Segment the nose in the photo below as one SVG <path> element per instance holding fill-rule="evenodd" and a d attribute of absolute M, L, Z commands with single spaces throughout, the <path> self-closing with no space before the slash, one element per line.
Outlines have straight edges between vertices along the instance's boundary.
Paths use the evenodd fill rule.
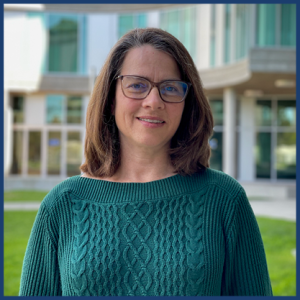
<path fill-rule="evenodd" d="M 153 110 L 158 109 L 162 109 L 165 107 L 165 103 L 164 102 L 161 98 L 159 92 L 158 87 L 154 86 L 146 98 L 142 100 L 142 106 L 145 108 L 150 108 Z"/>

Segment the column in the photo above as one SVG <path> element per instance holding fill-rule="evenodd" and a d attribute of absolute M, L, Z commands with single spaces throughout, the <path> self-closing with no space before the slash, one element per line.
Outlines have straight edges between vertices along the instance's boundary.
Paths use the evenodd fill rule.
<path fill-rule="evenodd" d="M 245 181 L 253 181 L 255 178 L 255 159 L 254 155 L 255 137 L 255 99 L 243 97 L 240 104 L 240 117 L 239 140 L 239 145 L 238 143 L 239 151 L 238 164 L 239 176 L 238 180 Z"/>
<path fill-rule="evenodd" d="M 225 14 L 225 4 L 216 4 L 216 23 L 215 34 L 216 44 L 215 56 L 215 60 L 216 66 L 222 66 L 224 62 L 223 57 L 224 59 L 224 42 Z"/>
<path fill-rule="evenodd" d="M 4 105 L 3 109 L 4 109 L 3 113 L 4 117 L 4 176 L 10 175 L 9 174 L 12 162 L 12 155 L 13 147 L 12 149 L 13 137 L 12 125 L 13 121 L 13 114 L 12 109 L 9 102 L 9 92 L 8 90 L 4 90 Z"/>
<path fill-rule="evenodd" d="M 223 171 L 232 177 L 236 176 L 235 172 L 236 164 L 236 109 L 236 96 L 235 91 L 231 88 L 225 88 L 223 95 L 223 99 L 224 103 L 223 105 L 224 109 L 223 118 L 224 125 L 223 138 Z"/>

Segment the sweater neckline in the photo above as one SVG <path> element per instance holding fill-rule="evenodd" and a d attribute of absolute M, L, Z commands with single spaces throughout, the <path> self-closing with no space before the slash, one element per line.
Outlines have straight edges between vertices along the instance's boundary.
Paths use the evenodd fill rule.
<path fill-rule="evenodd" d="M 90 178 L 79 175 L 69 178 L 72 188 L 72 192 L 76 194 L 79 198 L 92 201 L 104 203 L 138 202 L 148 200 L 152 200 L 177 196 L 182 196 L 193 191 L 204 189 L 205 185 L 202 179 L 203 179 L 204 172 L 196 173 L 190 176 L 184 176 L 177 174 L 163 179 L 147 182 L 116 182 Z"/>

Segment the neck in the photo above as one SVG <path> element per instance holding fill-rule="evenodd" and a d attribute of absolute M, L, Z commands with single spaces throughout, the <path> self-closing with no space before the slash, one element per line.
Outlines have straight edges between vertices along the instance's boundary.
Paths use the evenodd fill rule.
<path fill-rule="evenodd" d="M 147 182 L 151 181 L 158 180 L 169 177 L 175 175 L 174 168 L 172 164 L 166 147 L 154 150 L 148 147 L 140 148 L 134 148 L 128 145 L 122 145 L 121 150 L 121 163 L 117 171 L 109 180 L 121 182 Z"/>

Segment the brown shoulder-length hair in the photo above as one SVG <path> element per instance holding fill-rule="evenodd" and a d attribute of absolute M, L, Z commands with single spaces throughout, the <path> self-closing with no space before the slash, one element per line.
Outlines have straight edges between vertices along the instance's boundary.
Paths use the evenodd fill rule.
<path fill-rule="evenodd" d="M 120 164 L 120 145 L 118 137 L 118 132 L 112 112 L 113 103 L 115 95 L 116 85 L 116 78 L 120 73 L 125 56 L 132 48 L 136 48 L 146 44 L 151 46 L 156 49 L 169 54 L 176 61 L 181 74 L 181 80 L 192 83 L 192 86 L 185 101 L 185 105 L 180 125 L 172 139 L 169 154 L 176 173 L 183 175 L 190 175 L 204 168 L 209 167 L 210 149 L 209 142 L 213 129 L 213 119 L 211 109 L 208 101 L 204 94 L 202 84 L 198 72 L 190 55 L 181 42 L 173 36 L 167 32 L 157 28 L 147 28 L 145 29 L 135 29 L 129 32 L 122 37 L 111 50 L 101 71 L 96 80 L 92 95 L 87 108 L 85 148 L 85 162 L 80 166 L 81 171 L 85 172 L 94 177 L 110 177 L 115 173 Z"/>

